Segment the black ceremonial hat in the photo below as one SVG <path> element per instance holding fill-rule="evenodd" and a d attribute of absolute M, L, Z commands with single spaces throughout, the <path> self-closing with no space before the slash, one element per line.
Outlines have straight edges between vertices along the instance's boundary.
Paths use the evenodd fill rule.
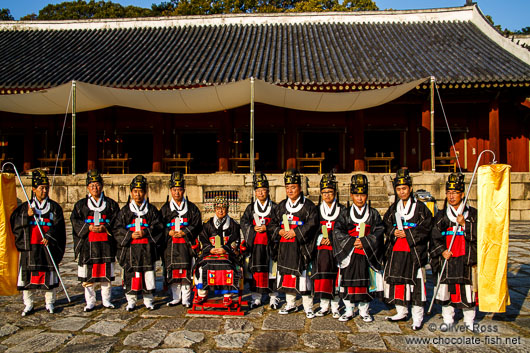
<path fill-rule="evenodd" d="M 171 188 L 176 187 L 180 187 L 185 188 L 185 179 L 183 174 L 179 171 L 176 171 L 172 173 L 170 180 L 169 187 Z"/>
<path fill-rule="evenodd" d="M 50 185 L 48 177 L 46 172 L 42 170 L 38 169 L 37 169 L 32 172 L 32 187 L 36 188 L 40 185 L 44 185 L 48 186 Z"/>
<path fill-rule="evenodd" d="M 353 194 L 368 194 L 368 180 L 366 176 L 362 174 L 356 174 L 351 177 L 350 193 Z"/>
<path fill-rule="evenodd" d="M 396 177 L 393 180 L 393 184 L 394 188 L 401 185 L 407 185 L 411 187 L 412 185 L 412 180 L 410 176 L 409 170 L 405 168 L 401 168 L 403 169 L 399 169 L 396 173 Z"/>
<path fill-rule="evenodd" d="M 285 172 L 284 177 L 284 181 L 285 185 L 290 184 L 297 184 L 301 185 L 301 177 L 300 172 L 296 169 L 292 168 L 294 169 L 289 169 Z"/>
<path fill-rule="evenodd" d="M 325 188 L 330 188 L 336 190 L 337 185 L 337 181 L 335 175 L 334 177 L 333 173 L 329 173 L 322 176 L 320 183 L 320 190 L 327 189 Z"/>
<path fill-rule="evenodd" d="M 258 173 L 254 174 L 253 179 L 253 185 L 254 189 L 263 188 L 269 188 L 269 184 L 268 180 L 266 176 L 263 172 L 259 172 L 259 175 Z"/>
<path fill-rule="evenodd" d="M 446 191 L 453 190 L 464 192 L 465 188 L 465 176 L 461 173 L 453 173 L 451 174 L 450 174 L 446 183 Z"/>
<path fill-rule="evenodd" d="M 86 184 L 87 186 L 91 183 L 96 182 L 98 182 L 103 185 L 103 179 L 101 175 L 97 169 L 92 169 L 87 172 Z"/>
<path fill-rule="evenodd" d="M 147 187 L 147 179 L 142 175 L 137 175 L 137 176 L 133 178 L 130 185 L 130 189 L 131 191 L 135 188 L 139 188 L 145 191 Z"/>

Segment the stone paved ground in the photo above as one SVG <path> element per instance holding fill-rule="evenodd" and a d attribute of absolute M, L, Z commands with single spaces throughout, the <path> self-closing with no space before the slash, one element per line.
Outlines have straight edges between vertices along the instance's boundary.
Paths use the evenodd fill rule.
<path fill-rule="evenodd" d="M 161 290 L 162 284 L 157 282 L 159 290 L 156 297 L 157 310 L 149 312 L 143 307 L 131 313 L 125 312 L 125 300 L 117 279 L 113 293 L 118 309 L 112 310 L 99 308 L 91 313 L 83 313 L 84 300 L 81 287 L 76 280 L 76 269 L 70 244 L 61 268 L 64 279 L 73 302 L 68 304 L 63 293 L 59 293 L 56 314 L 51 316 L 43 308 L 42 294 L 34 315 L 23 318 L 19 315 L 23 307 L 21 296 L 0 298 L 0 352 L 212 352 L 279 351 L 316 352 L 320 351 L 421 352 L 530 352 L 530 222 L 513 222 L 510 229 L 510 245 L 508 271 L 508 280 L 512 304 L 504 314 L 492 314 L 478 313 L 477 322 L 484 332 L 480 334 L 461 333 L 462 317 L 459 313 L 456 330 L 452 332 L 442 332 L 440 309 L 436 307 L 433 314 L 427 317 L 423 329 L 417 333 L 410 329 L 410 322 L 391 323 L 384 320 L 384 316 L 393 312 L 378 302 L 374 302 L 371 309 L 376 321 L 364 324 L 358 317 L 348 323 L 341 323 L 329 317 L 308 319 L 302 313 L 280 316 L 266 306 L 252 310 L 243 317 L 195 317 L 187 315 L 183 307 L 166 308 L 167 295 Z M 432 294 L 432 277 L 428 283 L 428 292 Z M 431 341 L 411 342 L 418 339 Z"/>

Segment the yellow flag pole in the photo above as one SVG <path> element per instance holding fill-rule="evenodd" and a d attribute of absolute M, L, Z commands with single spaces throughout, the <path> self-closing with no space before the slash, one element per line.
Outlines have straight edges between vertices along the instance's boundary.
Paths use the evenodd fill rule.
<path fill-rule="evenodd" d="M 479 165 L 480 160 L 484 152 L 489 152 L 493 154 L 493 160 L 491 164 L 497 164 L 495 153 L 490 150 L 484 150 L 479 154 L 470 183 L 463 202 L 464 206 L 461 211 L 462 213 L 468 200 L 469 194 Z M 438 275 L 437 285 L 434 290 L 432 298 L 428 309 L 427 314 L 430 315 L 434 302 L 438 292 L 441 280 L 441 277 L 447 265 L 448 259 L 444 259 L 443 265 L 441 270 Z M 456 238 L 456 234 L 460 229 L 461 226 L 457 222 L 457 227 L 452 238 L 449 246 L 447 251 L 451 251 L 454 241 Z"/>

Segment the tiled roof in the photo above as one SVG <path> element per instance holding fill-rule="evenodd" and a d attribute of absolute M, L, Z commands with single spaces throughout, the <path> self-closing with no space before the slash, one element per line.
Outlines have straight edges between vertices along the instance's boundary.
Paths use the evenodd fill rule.
<path fill-rule="evenodd" d="M 196 26 L 188 16 L 186 23 L 178 25 L 142 26 L 137 23 L 129 26 L 124 21 L 106 22 L 105 26 L 70 29 L 36 28 L 21 25 L 0 27 L 0 88 L 37 89 L 55 86 L 74 80 L 112 87 L 160 89 L 225 83 L 253 77 L 281 85 L 306 84 L 364 84 L 391 85 L 433 75 L 442 83 L 505 82 L 530 82 L 530 61 L 498 42 L 509 41 L 495 32 L 486 33 L 473 19 L 443 20 L 421 20 L 364 21 L 343 21 L 348 15 L 336 17 L 312 14 L 312 21 L 296 21 L 296 17 L 281 15 L 269 16 L 270 20 L 256 22 L 254 16 L 247 16 L 238 23 L 227 21 L 202 22 Z"/>

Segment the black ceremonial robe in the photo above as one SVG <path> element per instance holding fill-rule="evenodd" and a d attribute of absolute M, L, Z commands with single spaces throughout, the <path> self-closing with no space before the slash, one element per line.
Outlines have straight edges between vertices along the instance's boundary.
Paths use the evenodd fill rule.
<path fill-rule="evenodd" d="M 248 258 L 248 270 L 251 276 L 250 283 L 250 291 L 260 293 L 269 293 L 276 290 L 276 282 L 275 278 L 269 278 L 269 273 L 271 261 L 277 261 L 277 243 L 272 242 L 272 229 L 270 225 L 271 218 L 278 204 L 268 200 L 267 205 L 264 210 L 256 212 L 257 207 L 255 203 L 260 201 L 256 201 L 248 205 L 240 221 L 246 248 L 245 254 Z M 257 233 L 254 229 L 256 222 L 254 216 L 256 213 L 259 217 L 261 224 L 267 227 L 266 232 Z M 268 206 L 270 201 L 270 209 Z M 272 277 L 276 277 L 274 273 Z"/>
<path fill-rule="evenodd" d="M 119 211 L 116 222 L 114 232 L 118 247 L 118 260 L 120 265 L 124 270 L 124 282 L 126 294 L 137 294 L 142 292 L 149 293 L 153 293 L 154 289 L 153 285 L 146 286 L 146 282 L 143 272 L 154 271 L 156 262 L 159 256 L 159 250 L 163 241 L 163 225 L 158 210 L 151 204 L 147 204 L 147 213 L 141 216 L 141 228 L 145 234 L 142 238 L 136 239 L 132 239 L 132 234 L 135 230 L 136 216 L 130 209 L 129 202 Z"/>
<path fill-rule="evenodd" d="M 474 306 L 476 301 L 475 295 L 471 295 L 473 282 L 472 281 L 472 269 L 477 263 L 477 210 L 472 207 L 468 207 L 464 210 L 465 222 L 465 228 L 457 227 L 456 222 L 452 223 L 447 214 L 448 210 L 446 208 L 438 212 L 434 220 L 434 225 L 432 231 L 432 239 L 430 247 L 431 266 L 436 279 L 443 265 L 444 260 L 442 253 L 449 248 L 452 238 L 456 236 L 451 249 L 452 255 L 448 261 L 445 269 L 442 275 L 440 283 L 447 285 L 448 292 L 444 299 L 436 299 L 437 303 L 443 305 L 450 304 L 458 308 L 465 308 Z"/>
<path fill-rule="evenodd" d="M 214 217 L 210 218 L 204 225 L 199 237 L 202 249 L 201 255 L 195 266 L 195 277 L 200 280 L 196 284 L 197 289 L 213 289 L 216 294 L 238 293 L 241 276 L 239 249 L 241 240 L 241 229 L 238 223 L 226 215 L 226 221 L 219 227 L 215 227 Z M 221 255 L 211 254 L 211 250 L 214 249 L 216 235 L 220 237 L 220 245 L 227 252 Z"/>
<path fill-rule="evenodd" d="M 326 299 L 332 299 L 336 294 L 336 282 L 338 270 L 337 263 L 333 254 L 333 248 L 334 228 L 337 219 L 345 206 L 337 202 L 336 207 L 336 211 L 331 215 L 324 215 L 325 211 L 321 203 L 319 210 L 319 227 L 317 227 L 317 241 L 316 243 L 317 253 L 312 266 L 313 272 L 311 278 L 313 281 L 313 297 L 317 299 L 323 298 Z M 328 235 L 331 245 L 321 245 L 322 237 L 323 239 L 321 226 L 325 225 L 327 229 Z"/>
<path fill-rule="evenodd" d="M 114 280 L 113 264 L 115 260 L 116 252 L 116 241 L 112 233 L 119 209 L 119 205 L 113 200 L 107 197 L 104 197 L 105 204 L 103 209 L 96 211 L 100 214 L 99 223 L 107 229 L 101 233 L 97 233 L 89 231 L 89 227 L 95 223 L 93 205 L 89 206 L 90 198 L 87 196 L 76 203 L 70 217 L 72 224 L 72 229 L 74 245 L 74 254 L 78 261 L 79 270 L 78 273 L 78 280 L 84 282 L 110 282 Z"/>
<path fill-rule="evenodd" d="M 20 261 L 19 263 L 20 273 L 17 286 L 17 290 L 34 289 L 43 289 L 48 290 L 57 287 L 59 283 L 54 267 L 47 250 L 45 246 L 41 244 L 42 237 L 33 217 L 28 217 L 28 203 L 24 201 L 12 214 L 10 220 L 13 233 L 15 237 L 15 244 L 20 254 Z M 66 240 L 66 232 L 63 211 L 60 205 L 49 199 L 43 209 L 41 215 L 37 217 L 45 238 L 48 240 L 48 247 L 57 266 L 58 266 L 64 256 Z"/>
<path fill-rule="evenodd" d="M 314 203 L 306 197 L 302 196 L 304 200 L 301 209 L 295 212 L 289 212 L 286 207 L 287 199 L 280 202 L 274 213 L 271 224 L 273 232 L 273 236 L 272 240 L 279 243 L 278 248 L 278 258 L 277 265 L 280 276 L 278 284 L 278 289 L 283 292 L 293 294 L 310 295 L 309 286 L 301 286 L 300 279 L 303 273 L 307 271 L 312 259 L 314 253 L 316 241 L 316 232 L 318 225 L 318 210 Z M 283 227 L 283 214 L 288 216 L 290 229 L 294 229 L 296 236 L 291 239 L 285 239 L 278 234 Z"/>
<path fill-rule="evenodd" d="M 414 199 L 412 194 L 409 201 L 416 203 L 416 207 L 412 216 L 409 220 L 402 222 L 404 230 L 406 234 L 406 238 L 397 238 L 394 234 L 397 228 L 396 217 L 395 216 L 398 200 L 387 210 L 383 219 L 385 226 L 386 239 L 385 246 L 385 258 L 384 279 L 385 283 L 390 285 L 388 296 L 385 292 L 385 302 L 400 305 L 406 305 L 411 302 L 414 305 L 423 305 L 422 295 L 425 291 L 425 285 L 417 276 L 418 270 L 425 266 L 428 260 L 428 247 L 432 226 L 432 213 L 423 202 Z M 414 290 L 410 297 L 407 297 L 408 288 L 412 285 Z"/>
<path fill-rule="evenodd" d="M 160 211 L 165 229 L 164 232 L 164 251 L 163 256 L 167 283 L 188 284 L 192 284 L 192 274 L 193 260 L 197 256 L 196 251 L 198 251 L 198 236 L 202 229 L 202 224 L 201 213 L 195 204 L 185 199 L 187 205 L 181 214 L 175 209 L 172 211 L 170 202 L 166 202 L 162 207 Z M 180 228 L 186 235 L 180 238 L 169 236 L 169 231 L 177 229 L 180 216 Z"/>
<path fill-rule="evenodd" d="M 370 273 L 370 269 L 377 271 L 382 271 L 382 261 L 384 250 L 384 225 L 379 212 L 375 209 L 365 205 L 364 211 L 369 214 L 360 214 L 361 218 L 352 217 L 353 206 L 342 211 L 335 223 L 333 242 L 335 257 L 340 267 L 340 277 L 341 297 L 352 302 L 368 302 L 372 300 L 374 296 L 369 290 L 371 284 Z M 363 249 L 355 249 L 354 244 L 359 235 L 360 230 L 359 223 L 365 223 L 365 236 L 360 238 Z"/>

